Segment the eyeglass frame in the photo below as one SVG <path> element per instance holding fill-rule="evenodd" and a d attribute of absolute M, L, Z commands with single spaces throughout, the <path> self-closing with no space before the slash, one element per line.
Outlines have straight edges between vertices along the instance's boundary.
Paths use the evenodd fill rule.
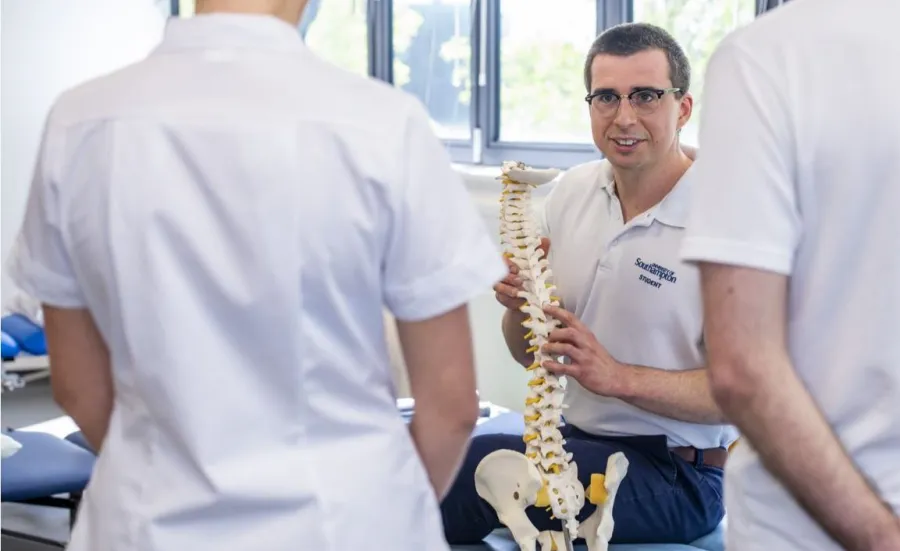
<path fill-rule="evenodd" d="M 607 89 L 596 90 L 586 95 L 584 99 L 588 103 L 589 108 L 593 108 L 592 99 L 598 96 L 608 94 L 616 97 L 617 102 L 616 109 L 609 113 L 617 113 L 621 104 L 621 100 L 627 98 L 633 109 L 638 109 L 632 100 L 633 96 L 642 93 L 651 93 L 656 94 L 658 102 L 665 94 L 670 93 L 674 94 L 682 91 L 682 89 L 677 87 L 663 88 L 644 87 L 635 89 L 627 94 L 619 94 Z"/>

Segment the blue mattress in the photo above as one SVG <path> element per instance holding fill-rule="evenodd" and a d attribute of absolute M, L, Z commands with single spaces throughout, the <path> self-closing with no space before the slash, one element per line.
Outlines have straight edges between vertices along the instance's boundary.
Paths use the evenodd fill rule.
<path fill-rule="evenodd" d="M 20 443 L 23 447 L 16 453 L 2 461 L 2 481 L 0 491 L 3 501 L 21 501 L 83 491 L 88 482 L 94 466 L 95 458 L 93 454 L 69 442 L 46 433 L 21 431 L 3 432 Z"/>

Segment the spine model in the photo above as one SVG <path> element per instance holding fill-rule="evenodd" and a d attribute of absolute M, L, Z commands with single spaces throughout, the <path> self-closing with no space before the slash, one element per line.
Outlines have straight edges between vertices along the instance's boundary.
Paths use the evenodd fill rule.
<path fill-rule="evenodd" d="M 575 538 L 584 538 L 589 551 L 606 551 L 614 526 L 612 511 L 619 484 L 627 473 L 628 461 L 622 452 L 616 452 L 608 458 L 605 474 L 591 473 L 587 489 L 579 481 L 578 466 L 564 449 L 565 442 L 561 435 L 563 391 L 558 378 L 541 366 L 546 357 L 542 349 L 551 331 L 561 324 L 547 316 L 543 309 L 546 304 L 557 305 L 549 267 L 540 244 L 540 232 L 531 214 L 532 188 L 551 182 L 560 172 L 555 170 L 535 170 L 518 163 L 504 163 L 501 179 L 504 185 L 500 213 L 500 230 L 504 253 L 517 267 L 524 284 L 520 296 L 525 299 L 521 310 L 528 315 L 523 324 L 528 330 L 526 337 L 529 352 L 534 354 L 534 362 L 527 368 L 531 376 L 524 411 L 526 427 L 524 434 L 525 453 L 507 449 L 496 450 L 483 457 L 474 472 L 476 493 L 497 512 L 500 522 L 506 526 L 522 551 L 556 551 L 571 550 Z M 563 523 L 563 531 L 538 531 L 526 513 L 530 507 L 546 508 Z M 576 518 L 586 500 L 596 506 L 595 510 L 579 524 Z"/>
<path fill-rule="evenodd" d="M 526 456 L 535 466 L 543 479 L 547 501 L 554 517 L 563 520 L 569 533 L 577 533 L 576 515 L 583 505 L 583 492 L 576 491 L 581 487 L 571 463 L 572 455 L 564 450 L 565 442 L 560 431 L 564 391 L 557 377 L 542 367 L 542 363 L 549 358 L 543 351 L 550 332 L 560 325 L 559 321 L 548 316 L 543 309 L 548 304 L 557 306 L 560 300 L 552 294 L 556 289 L 550 280 L 552 275 L 540 244 L 540 233 L 531 213 L 531 193 L 533 188 L 553 180 L 559 171 L 529 169 L 521 163 L 504 163 L 502 179 L 504 186 L 502 193 L 500 215 L 500 233 L 505 256 L 517 266 L 524 288 L 519 294 L 525 301 L 521 309 L 528 316 L 522 324 L 529 330 L 526 337 L 528 345 L 527 352 L 534 355 L 534 362 L 527 368 L 531 375 L 524 409 Z"/>

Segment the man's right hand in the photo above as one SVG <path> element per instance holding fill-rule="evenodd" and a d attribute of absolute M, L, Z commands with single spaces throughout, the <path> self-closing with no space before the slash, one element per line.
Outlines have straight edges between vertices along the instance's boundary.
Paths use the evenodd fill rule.
<path fill-rule="evenodd" d="M 524 289 L 523 281 L 519 274 L 518 267 L 513 263 L 511 259 L 504 257 L 508 270 L 507 276 L 493 287 L 497 301 L 506 308 L 510 310 L 518 310 L 526 301 L 517 294 Z M 549 238 L 542 237 L 539 247 L 544 251 L 544 258 L 549 254 L 550 242 Z"/>

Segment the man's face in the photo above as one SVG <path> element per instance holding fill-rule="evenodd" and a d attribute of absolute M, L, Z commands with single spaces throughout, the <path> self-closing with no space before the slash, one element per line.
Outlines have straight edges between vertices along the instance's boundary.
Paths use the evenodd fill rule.
<path fill-rule="evenodd" d="M 650 167 L 673 146 L 678 130 L 690 119 L 693 98 L 687 93 L 680 99 L 671 91 L 660 95 L 658 91 L 672 89 L 667 58 L 663 50 L 655 49 L 640 52 L 626 57 L 601 54 L 594 58 L 591 67 L 591 94 L 601 93 L 592 99 L 589 107 L 593 139 L 599 149 L 614 167 L 629 169 Z M 624 96 L 636 91 L 631 102 L 625 97 L 617 100 L 615 95 Z"/>

